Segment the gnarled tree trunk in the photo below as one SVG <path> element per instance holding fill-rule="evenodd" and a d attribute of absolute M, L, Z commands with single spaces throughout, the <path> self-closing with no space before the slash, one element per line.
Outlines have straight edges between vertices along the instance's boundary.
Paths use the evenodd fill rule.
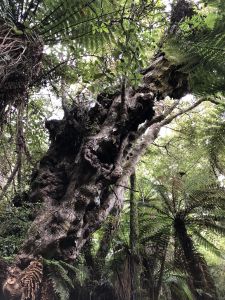
<path fill-rule="evenodd" d="M 30 197 L 30 201 L 42 203 L 42 207 L 31 226 L 26 239 L 15 260 L 16 267 L 11 270 L 8 278 L 4 285 L 5 292 L 13 299 L 19 298 L 26 299 L 52 299 L 51 292 L 47 296 L 46 289 L 45 270 L 43 270 L 41 257 L 49 259 L 59 259 L 70 262 L 76 259 L 85 243 L 93 232 L 101 226 L 115 205 L 122 205 L 120 196 L 140 157 L 144 152 L 149 144 L 153 142 L 170 111 L 156 115 L 153 107 L 158 101 L 163 99 L 167 96 L 177 99 L 183 96 L 188 90 L 187 75 L 182 73 L 179 68 L 168 61 L 163 53 L 159 52 L 153 59 L 152 64 L 143 73 L 143 82 L 137 89 L 127 88 L 124 92 L 111 95 L 99 95 L 94 107 L 75 107 L 60 121 L 52 120 L 45 123 L 50 134 L 51 144 L 49 150 L 40 162 L 39 169 L 33 177 Z"/>
<path fill-rule="evenodd" d="M 167 95 L 175 98 L 183 96 L 187 91 L 187 77 L 166 59 L 163 53 L 159 53 L 155 57 L 152 64 L 145 73 L 142 85 L 135 89 L 128 89 L 122 98 L 120 94 L 110 95 L 100 95 L 94 107 L 81 110 L 79 107 L 74 108 L 67 117 L 60 121 L 52 120 L 47 122 L 46 126 L 50 132 L 51 144 L 49 150 L 40 162 L 40 166 L 32 181 L 32 191 L 30 195 L 30 201 L 42 203 L 42 208 L 31 226 L 26 240 L 17 257 L 17 266 L 23 269 L 27 267 L 31 261 L 40 256 L 51 259 L 52 258 L 70 261 L 75 260 L 89 236 L 102 224 L 116 203 L 121 199 L 120 195 L 129 177 L 133 172 L 136 164 L 148 145 L 157 137 L 164 115 L 154 118 L 154 111 L 153 106 L 157 100 L 161 100 Z"/>

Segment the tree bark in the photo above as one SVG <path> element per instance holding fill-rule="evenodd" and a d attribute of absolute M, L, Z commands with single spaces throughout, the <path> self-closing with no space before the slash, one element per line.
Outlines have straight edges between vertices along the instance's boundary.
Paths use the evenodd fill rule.
<path fill-rule="evenodd" d="M 157 137 L 164 115 L 158 116 L 154 119 L 154 111 L 153 106 L 155 101 L 163 99 L 167 95 L 172 97 L 181 96 L 187 92 L 187 76 L 178 71 L 165 57 L 163 53 L 159 53 L 155 58 L 153 63 L 144 76 L 143 84 L 137 90 L 131 89 L 126 90 L 125 99 L 125 106 L 119 94 L 99 96 L 93 108 L 88 107 L 84 108 L 76 107 L 61 121 L 52 120 L 45 123 L 50 133 L 51 144 L 49 150 L 40 162 L 39 170 L 33 177 L 30 201 L 42 203 L 42 208 L 32 225 L 22 248 L 17 257 L 16 263 L 22 270 L 28 266 L 31 261 L 36 259 L 40 256 L 50 259 L 60 259 L 68 261 L 74 261 L 91 233 L 98 229 L 111 211 L 115 204 L 122 206 L 120 195 L 127 183 L 127 179 L 133 173 L 135 165 L 149 144 Z"/>

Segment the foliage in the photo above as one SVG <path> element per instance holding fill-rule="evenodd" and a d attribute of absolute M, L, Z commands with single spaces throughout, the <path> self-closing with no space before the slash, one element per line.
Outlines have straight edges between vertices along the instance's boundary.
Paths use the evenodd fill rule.
<path fill-rule="evenodd" d="M 46 151 L 48 143 L 48 138 L 44 126 L 44 124 L 46 117 L 50 117 L 52 109 L 49 103 L 48 106 L 46 99 L 38 99 L 32 99 L 26 112 L 21 118 L 22 127 L 20 131 L 18 131 L 18 120 L 19 118 L 16 111 L 12 110 L 10 114 L 10 121 L 6 126 L 4 132 L 1 137 L 1 142 L 0 158 L 2 162 L 0 168 L 0 173 L 2 177 L 2 183 L 0 183 L 2 188 L 7 182 L 13 172 L 12 171 L 20 155 L 21 162 L 19 167 L 12 180 L 13 185 L 10 187 L 9 192 L 6 196 L 4 193 L 0 195 L 4 200 L 7 195 L 8 199 L 14 195 L 22 193 L 24 191 L 28 192 L 31 174 L 34 170 L 43 154 Z M 19 178 L 19 173 L 23 178 L 23 180 Z M 8 147 L 10 143 L 12 146 Z"/>
<path fill-rule="evenodd" d="M 14 4 L 10 1 L 4 0 L 0 5 L 0 13 L 5 22 L 9 23 L 13 29 L 19 34 L 23 35 L 37 34 L 41 36 L 48 51 L 51 52 L 51 59 L 56 58 L 54 53 L 63 45 L 66 50 L 60 54 L 59 64 L 68 60 L 66 52 L 76 60 L 76 73 L 73 77 L 73 81 L 78 77 L 84 77 L 84 82 L 96 80 L 105 79 L 104 83 L 109 80 L 109 84 L 118 80 L 118 75 L 129 72 L 133 83 L 138 80 L 140 76 L 138 72 L 149 57 L 148 53 L 153 49 L 159 39 L 160 30 L 157 30 L 156 24 L 162 25 L 163 19 L 163 7 L 159 1 L 154 2 L 150 1 L 104 1 L 96 0 L 88 1 L 84 0 L 80 1 L 63 1 L 59 0 L 55 1 L 50 0 L 43 2 L 38 0 L 34 1 L 26 1 L 22 0 Z M 152 23 L 156 29 L 154 35 L 151 25 Z M 148 51 L 142 47 L 148 45 Z M 44 73 L 49 73 L 49 67 Z M 47 62 L 50 58 L 46 56 Z M 54 70 L 57 64 L 53 65 Z"/>
<path fill-rule="evenodd" d="M 189 75 L 189 79 L 191 90 L 200 95 L 213 94 L 220 92 L 224 93 L 224 59 L 223 61 L 225 43 L 224 22 L 225 18 L 224 11 L 225 10 L 224 1 L 208 1 L 208 5 L 203 5 L 201 10 L 196 10 L 196 14 L 181 24 L 180 29 L 176 35 L 171 34 L 171 38 L 166 41 L 164 48 L 167 55 L 171 59 L 185 72 Z"/>
<path fill-rule="evenodd" d="M 47 268 L 48 276 L 53 286 L 54 292 L 57 296 L 59 300 L 68 299 L 69 299 L 71 289 L 75 288 L 74 287 L 74 283 L 71 279 L 71 272 L 74 276 L 77 270 L 71 265 L 61 261 L 48 260 L 44 259 L 44 264 Z"/>
<path fill-rule="evenodd" d="M 17 143 L 16 141 L 18 136 L 17 125 L 17 117 L 16 113 L 13 109 L 10 114 L 10 121 L 5 128 L 4 132 L 1 137 L 0 159 L 1 163 L 0 167 L 1 181 L 0 185 L 1 189 L 0 213 L 1 233 L 0 251 L 2 256 L 11 256 L 16 254 L 24 239 L 28 228 L 33 219 L 36 212 L 40 204 L 35 204 L 29 203 L 28 193 L 30 188 L 31 174 L 35 172 L 38 162 L 47 148 L 48 142 L 48 138 L 44 127 L 44 123 L 46 116 L 50 117 L 52 113 L 52 109 L 50 105 L 46 106 L 47 102 L 46 99 L 32 99 L 26 113 L 23 117 L 23 130 L 22 134 L 23 144 L 18 153 Z M 12 177 L 12 171 L 20 154 L 21 156 L 21 164 L 14 176 Z M 9 178 L 12 178 L 12 182 L 8 187 L 8 189 L 3 192 L 4 188 L 9 180 Z M 18 174 L 21 174 L 21 182 Z M 12 146 L 8 147 L 10 143 Z"/>
<path fill-rule="evenodd" d="M 181 272 L 179 271 L 174 271 L 166 270 L 164 275 L 163 288 L 164 289 L 170 291 L 168 292 L 178 296 L 179 299 L 182 299 L 193 300 L 193 296 L 192 292 L 189 287 L 187 281 L 187 276 Z M 163 296 L 160 298 L 163 299 Z"/>
<path fill-rule="evenodd" d="M 11 207 L 9 204 L 5 205 L 4 209 L 1 209 L 0 220 L 0 229 L 1 233 L 0 242 L 0 255 L 3 257 L 11 257 L 15 255 L 18 251 L 23 242 L 27 231 L 33 219 L 35 210 L 37 207 L 30 204 L 24 203 L 21 207 L 15 208 L 17 207 Z"/>
<path fill-rule="evenodd" d="M 197 95 L 217 95 L 211 99 L 214 104 L 204 104 L 192 113 L 187 113 L 165 128 L 161 136 L 149 149 L 138 168 L 138 186 L 135 192 L 136 200 L 139 204 L 137 217 L 139 228 L 137 262 L 140 282 L 137 288 L 141 299 L 152 293 L 160 299 L 166 299 L 166 295 L 173 295 L 184 300 L 193 298 L 192 276 L 184 264 L 183 252 L 175 258 L 176 251 L 181 252 L 181 245 L 177 247 L 175 222 L 180 219 L 184 222 L 188 235 L 193 242 L 196 257 L 206 258 L 215 279 L 220 282 L 217 271 L 222 272 L 219 266 L 224 250 L 225 221 L 224 216 L 225 203 L 224 184 L 224 97 L 224 57 L 225 35 L 224 31 L 225 11 L 224 1 L 209 1 L 191 17 L 176 25 L 179 28 L 169 28 L 167 14 L 161 1 L 150 1 L 50 0 L 22 0 L 16 1 L 2 0 L 0 4 L 0 24 L 4 23 L 17 42 L 34 41 L 39 37 L 44 43 L 43 69 L 37 79 L 31 82 L 29 88 L 30 92 L 28 104 L 7 106 L 8 118 L 1 136 L 0 163 L 0 185 L 1 189 L 0 216 L 0 254 L 7 257 L 15 255 L 23 241 L 27 230 L 39 206 L 29 203 L 30 174 L 38 167 L 38 162 L 47 149 L 48 139 L 44 126 L 45 120 L 53 115 L 49 98 L 53 98 L 53 103 L 60 99 L 65 115 L 71 107 L 91 106 L 100 92 L 113 93 L 131 85 L 135 89 L 149 60 L 159 48 L 165 52 L 167 58 L 178 66 L 181 71 L 187 74 L 191 90 Z M 90 290 L 90 294 L 100 286 L 106 285 L 116 290 L 121 299 L 130 298 L 131 280 L 130 209 L 128 196 L 126 193 L 120 224 L 104 259 L 101 280 L 93 280 L 93 273 L 98 270 L 84 262 L 84 256 L 74 267 L 62 261 L 45 260 L 44 264 L 55 293 L 59 299 L 69 299 L 70 291 L 77 287 Z M 106 231 L 107 224 L 94 235 L 94 245 L 91 252 L 93 259 L 97 261 L 98 248 Z M 225 290 L 218 284 L 219 296 L 223 299 Z M 0 54 L 0 62 L 7 62 L 7 57 Z M 186 101 L 188 105 L 193 99 L 189 96 Z M 42 93 L 50 94 L 45 97 Z"/>

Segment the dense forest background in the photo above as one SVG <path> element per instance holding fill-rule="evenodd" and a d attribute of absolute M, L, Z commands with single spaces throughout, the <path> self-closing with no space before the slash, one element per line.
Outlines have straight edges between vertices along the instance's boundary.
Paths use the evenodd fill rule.
<path fill-rule="evenodd" d="M 170 3 L 160 0 L 1 0 L 0 5 L 0 265 L 0 299 L 63 300 L 108 299 L 117 300 L 225 300 L 224 274 L 225 262 L 225 71 L 225 1 L 201 0 L 197 1 L 175 0 Z"/>

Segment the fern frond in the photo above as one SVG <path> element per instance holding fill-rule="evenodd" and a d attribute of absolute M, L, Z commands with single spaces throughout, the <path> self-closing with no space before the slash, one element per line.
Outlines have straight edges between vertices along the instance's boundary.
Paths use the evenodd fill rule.
<path fill-rule="evenodd" d="M 225 46 L 225 39 L 224 22 L 225 18 L 221 9 L 221 14 L 217 12 L 214 13 L 215 21 L 209 25 L 206 18 L 203 24 L 200 22 L 197 15 L 192 19 L 185 22 L 178 35 L 170 39 L 165 46 L 165 51 L 170 59 L 174 61 L 178 65 L 180 65 L 183 71 L 189 74 L 189 82 L 192 89 L 195 93 L 203 95 L 206 94 L 214 94 L 218 92 L 225 92 L 224 84 L 225 80 L 225 66 L 224 62 Z M 220 12 L 221 8 L 217 7 Z"/>
<path fill-rule="evenodd" d="M 223 258 L 223 256 L 221 254 L 220 250 L 212 243 L 207 239 L 199 232 L 197 230 L 193 230 L 193 233 L 197 243 L 200 245 L 202 245 L 205 249 L 209 251 L 213 254 L 221 258 Z"/>
<path fill-rule="evenodd" d="M 176 294 L 179 299 L 188 300 L 194 300 L 194 295 L 193 295 L 191 290 L 188 285 L 188 279 L 186 275 L 181 273 L 181 272 L 178 271 L 176 272 L 169 273 L 164 275 L 164 280 L 165 282 L 169 287 L 172 292 L 173 290 L 173 294 Z"/>
<path fill-rule="evenodd" d="M 225 227 L 221 226 L 222 225 L 215 224 L 215 222 L 203 220 L 195 220 L 195 224 L 201 227 L 202 228 L 204 228 L 211 231 L 212 232 L 216 234 L 218 234 L 222 236 L 225 236 Z"/>
<path fill-rule="evenodd" d="M 68 270 L 74 272 L 75 274 L 75 268 L 64 262 L 60 261 L 50 260 L 46 260 L 45 258 L 44 263 L 47 268 L 48 272 L 48 276 L 52 283 L 54 290 L 55 294 L 58 296 L 60 300 L 65 300 L 69 299 L 71 289 L 75 288 L 74 287 L 74 284 L 70 277 L 68 273 Z"/>
<path fill-rule="evenodd" d="M 70 288 L 64 283 L 60 277 L 58 277 L 58 274 L 53 271 L 49 271 L 49 275 L 48 273 L 49 278 L 51 281 L 54 291 L 55 295 L 57 296 L 59 300 L 68 300 L 70 296 Z"/>
<path fill-rule="evenodd" d="M 168 213 L 166 210 L 167 209 L 160 208 L 157 204 L 143 203 L 139 203 L 139 206 L 142 207 L 150 208 L 154 210 L 155 210 L 162 215 L 166 215 L 166 216 L 170 217 L 169 211 Z"/>

